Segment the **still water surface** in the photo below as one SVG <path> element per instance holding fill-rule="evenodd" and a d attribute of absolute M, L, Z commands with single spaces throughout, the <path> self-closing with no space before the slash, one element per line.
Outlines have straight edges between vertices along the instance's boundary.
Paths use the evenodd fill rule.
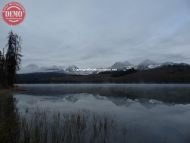
<path fill-rule="evenodd" d="M 51 84 L 47 85 L 43 84 L 37 85 L 20 85 L 25 91 L 14 93 L 14 97 L 16 102 L 16 107 L 20 116 L 25 117 L 26 120 L 30 120 L 34 115 L 40 116 L 36 113 L 45 113 L 47 120 L 51 120 L 56 116 L 50 116 L 56 113 L 60 119 L 60 114 L 81 114 L 85 117 L 83 121 L 88 122 L 87 126 L 89 127 L 84 126 L 84 129 L 78 132 L 84 132 L 84 134 L 77 132 L 78 138 L 71 140 L 72 137 L 67 137 L 70 142 L 111 142 L 142 143 L 190 143 L 190 85 L 174 85 L 170 84 L 166 85 L 150 84 L 152 85 L 140 84 L 57 84 Z M 78 115 L 77 118 L 77 122 L 74 128 L 78 128 Z M 59 134 L 62 132 L 63 128 L 59 128 Z M 99 129 L 99 136 L 95 133 Z M 65 142 L 60 139 L 58 142 Z M 97 129 L 94 127 L 96 126 L 95 121 L 97 124 Z M 100 130 L 102 124 L 102 132 Z M 67 129 L 65 132 L 69 132 Z M 49 140 L 53 138 L 48 138 Z"/>

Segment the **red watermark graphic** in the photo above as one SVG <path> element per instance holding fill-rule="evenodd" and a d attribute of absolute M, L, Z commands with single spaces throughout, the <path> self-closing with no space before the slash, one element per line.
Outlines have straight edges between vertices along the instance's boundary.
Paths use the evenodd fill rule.
<path fill-rule="evenodd" d="M 2 11 L 2 15 L 3 19 L 7 24 L 12 25 L 14 26 L 19 24 L 23 22 L 26 14 L 24 7 L 19 3 L 17 2 L 9 2 L 11 3 L 7 3 L 4 7 Z"/>

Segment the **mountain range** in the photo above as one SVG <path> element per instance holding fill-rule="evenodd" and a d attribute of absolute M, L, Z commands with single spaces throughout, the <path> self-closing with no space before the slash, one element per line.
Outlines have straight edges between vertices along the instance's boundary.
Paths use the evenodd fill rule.
<path fill-rule="evenodd" d="M 49 66 L 45 67 L 45 66 L 40 67 L 34 64 L 31 64 L 21 68 L 18 72 L 18 74 L 35 73 L 53 73 L 51 72 L 57 73 L 61 73 L 75 75 L 82 75 L 97 74 L 103 71 L 110 71 L 114 70 L 117 71 L 125 71 L 130 69 L 143 70 L 153 69 L 159 67 L 169 65 L 180 65 L 178 64 L 185 65 L 189 65 L 185 63 L 176 63 L 170 62 L 158 63 L 151 60 L 147 59 L 136 65 L 134 65 L 127 61 L 121 62 L 117 62 L 110 66 L 103 68 L 96 68 L 90 69 L 92 68 L 87 68 L 87 70 L 83 69 L 81 69 L 78 67 L 74 65 L 72 65 L 67 67 L 63 66 Z"/>
<path fill-rule="evenodd" d="M 87 74 L 79 74 L 75 72 L 78 72 L 75 66 L 72 66 L 67 68 L 63 71 L 59 72 L 57 70 L 50 68 L 52 69 L 46 70 L 49 72 L 37 72 L 31 73 L 17 74 L 16 79 L 16 83 L 70 83 L 160 83 L 176 83 L 181 84 L 190 83 L 190 65 L 183 63 L 166 63 L 155 65 L 157 64 L 151 64 L 153 63 L 147 65 L 145 61 L 143 66 L 143 64 L 138 64 L 141 66 L 137 66 L 129 69 L 124 68 L 126 69 L 115 71 L 105 71 L 97 73 Z M 136 69 L 138 68 L 142 68 L 140 69 Z M 114 64 L 117 65 L 119 64 Z"/>

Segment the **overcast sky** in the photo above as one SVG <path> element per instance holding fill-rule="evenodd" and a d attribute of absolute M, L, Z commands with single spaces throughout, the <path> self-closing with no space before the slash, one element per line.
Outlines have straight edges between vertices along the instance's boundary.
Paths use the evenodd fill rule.
<path fill-rule="evenodd" d="M 76 65 L 80 67 L 93 67 L 108 66 L 117 61 L 128 61 L 132 63 L 137 63 L 145 59 L 150 59 L 159 62 L 170 61 L 190 63 L 190 0 L 55 0 L 22 0 L 21 2 L 26 10 L 26 18 L 24 22 L 18 26 L 11 27 L 5 23 L 0 18 L 0 47 L 2 48 L 6 43 L 7 34 L 11 29 L 22 37 L 23 41 L 23 65 L 36 64 L 41 66 L 52 65 L 60 65 L 64 66 L 71 65 Z M 1 0 L 0 5 L 1 11 L 5 4 L 10 1 L 5 0 Z"/>

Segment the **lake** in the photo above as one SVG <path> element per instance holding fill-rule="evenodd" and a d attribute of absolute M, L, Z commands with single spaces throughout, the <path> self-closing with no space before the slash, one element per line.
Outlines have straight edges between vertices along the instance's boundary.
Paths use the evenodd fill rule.
<path fill-rule="evenodd" d="M 100 142 L 105 143 L 161 143 L 190 143 L 190 84 L 130 84 L 35 84 L 28 85 L 24 84 L 19 86 L 24 90 L 18 92 L 10 93 L 4 96 L 0 96 L 0 113 L 1 111 L 0 119 L 1 123 L 0 130 L 4 135 L 0 134 L 0 143 L 6 142 L 45 143 L 74 143 L 79 142 L 83 143 L 87 142 L 98 143 Z"/>

